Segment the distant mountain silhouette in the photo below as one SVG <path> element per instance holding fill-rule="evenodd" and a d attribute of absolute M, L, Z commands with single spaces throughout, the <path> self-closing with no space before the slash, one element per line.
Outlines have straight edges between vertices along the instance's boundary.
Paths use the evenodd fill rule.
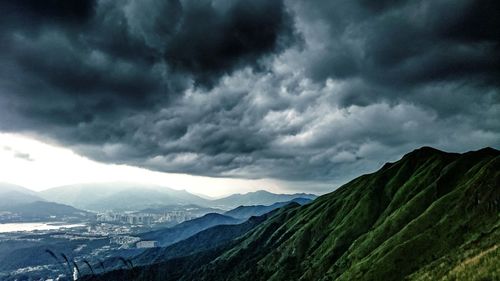
<path fill-rule="evenodd" d="M 260 191 L 251 192 L 244 194 L 235 194 L 219 199 L 211 201 L 212 206 L 221 208 L 232 209 L 240 206 L 263 205 L 270 205 L 279 202 L 283 202 L 290 201 L 297 198 L 314 199 L 318 196 L 311 194 L 300 193 L 292 194 L 277 194 L 273 193 L 263 190 L 258 190 Z"/>
<path fill-rule="evenodd" d="M 161 186 L 127 183 L 97 183 L 95 184 L 88 184 L 64 186 L 49 189 L 41 192 L 41 196 L 47 200 L 70 205 L 79 208 L 98 211 L 108 210 L 137 211 L 144 209 L 178 204 L 196 204 L 204 206 L 210 205 L 208 200 L 202 198 L 182 190 L 176 190 Z"/>
<path fill-rule="evenodd" d="M 224 214 L 235 218 L 242 219 L 247 219 L 253 216 L 260 216 L 267 213 L 284 206 L 292 202 L 299 203 L 297 204 L 303 205 L 312 202 L 312 200 L 307 198 L 296 198 L 286 202 L 278 202 L 268 206 L 262 205 L 244 206 L 240 206 L 236 208 L 226 212 Z"/>
<path fill-rule="evenodd" d="M 127 183 L 97 183 L 95 184 L 83 184 L 57 187 L 42 191 L 39 195 L 49 201 L 70 205 L 77 208 L 96 211 L 112 210 L 127 211 L 139 211 L 148 208 L 160 208 L 167 205 L 185 205 L 194 204 L 203 207 L 207 207 L 218 208 L 227 210 L 244 205 L 269 205 L 279 202 L 285 202 L 298 198 L 313 199 L 317 197 L 316 195 L 303 193 L 291 194 L 277 194 L 262 190 L 257 191 L 244 194 L 235 194 L 222 198 L 214 200 L 206 199 L 183 190 L 177 190 L 161 186 Z"/>
<path fill-rule="evenodd" d="M 31 203 L 36 201 L 40 201 L 44 200 L 35 192 L 20 186 L 15 185 L 6 183 L 0 183 L 0 210 L 21 204 Z"/>

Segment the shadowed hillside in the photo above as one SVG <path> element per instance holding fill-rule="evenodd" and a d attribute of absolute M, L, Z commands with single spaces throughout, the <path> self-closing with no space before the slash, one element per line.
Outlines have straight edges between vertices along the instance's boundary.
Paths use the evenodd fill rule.
<path fill-rule="evenodd" d="M 153 240 L 157 241 L 162 246 L 167 246 L 174 243 L 189 237 L 201 231 L 206 229 L 217 225 L 230 224 L 236 224 L 240 222 L 240 220 L 227 216 L 215 213 L 210 213 L 201 217 L 186 221 L 175 226 L 170 228 L 162 229 L 144 233 L 140 234 L 140 238 L 144 240 Z"/>

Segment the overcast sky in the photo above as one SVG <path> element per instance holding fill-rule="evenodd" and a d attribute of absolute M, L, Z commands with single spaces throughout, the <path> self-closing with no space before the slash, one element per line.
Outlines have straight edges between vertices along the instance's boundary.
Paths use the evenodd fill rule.
<path fill-rule="evenodd" d="M 460 152 L 490 146 L 500 149 L 500 0 L 431 0 L 425 1 L 371 0 L 282 0 L 94 0 L 57 1 L 20 0 L 0 2 L 0 131 L 6 136 L 37 140 L 102 166 L 125 165 L 152 171 L 228 179 L 218 187 L 207 183 L 207 194 L 215 194 L 234 180 L 245 182 L 245 189 L 257 188 L 253 183 L 280 182 L 275 188 L 320 192 L 328 191 L 349 179 L 378 168 L 385 162 L 395 160 L 405 153 L 424 145 Z M 28 145 L 11 150 L 7 143 L 2 149 L 13 158 L 31 162 Z"/>

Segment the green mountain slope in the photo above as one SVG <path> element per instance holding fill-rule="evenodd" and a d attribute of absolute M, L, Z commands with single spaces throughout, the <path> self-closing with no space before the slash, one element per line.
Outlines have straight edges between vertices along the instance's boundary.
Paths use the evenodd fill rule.
<path fill-rule="evenodd" d="M 470 276 L 479 276 L 480 280 L 499 280 L 500 258 L 498 254 L 500 231 L 500 152 L 489 148 L 462 154 L 445 153 L 431 148 L 422 148 L 405 155 L 399 162 L 386 164 L 377 172 L 359 177 L 331 193 L 320 197 L 308 205 L 287 209 L 271 217 L 236 243 L 215 254 L 207 254 L 202 262 L 198 259 L 196 264 L 183 265 L 190 270 L 185 272 L 176 280 L 370 280 L 468 280 Z M 132 279 L 140 280 L 146 274 L 151 281 L 151 267 L 143 270 L 137 268 Z"/>
<path fill-rule="evenodd" d="M 484 233 L 498 231 L 497 227 L 500 190 L 500 160 L 498 150 L 487 149 L 462 155 L 445 153 L 429 148 L 422 148 L 407 155 L 396 163 L 386 165 L 378 172 L 360 177 L 347 184 L 335 192 L 317 199 L 314 203 L 300 209 L 276 229 L 270 221 L 240 245 L 223 255 L 212 267 L 222 267 L 226 264 L 233 264 L 232 269 L 225 274 L 226 278 L 234 280 L 246 280 L 250 278 L 261 280 L 282 280 L 289 278 L 296 280 L 399 280 Z M 255 241 L 259 241 L 260 247 L 248 247 Z M 253 263 L 257 265 L 248 270 L 244 268 Z M 251 255 L 253 259 L 242 259 Z M 208 272 L 206 279 L 212 279 Z"/>

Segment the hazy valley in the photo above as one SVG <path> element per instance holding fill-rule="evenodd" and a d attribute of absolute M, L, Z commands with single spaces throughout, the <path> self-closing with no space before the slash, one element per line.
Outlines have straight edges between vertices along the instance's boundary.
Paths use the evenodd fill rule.
<path fill-rule="evenodd" d="M 213 200 L 205 199 L 189 193 L 158 186 L 148 186 L 120 183 L 113 184 L 91 184 L 80 186 L 54 188 L 37 193 L 23 187 L 7 184 L 1 184 L 0 227 L 0 280 L 17 280 L 68 276 L 67 267 L 60 268 L 60 262 L 65 261 L 63 254 L 70 259 L 84 265 L 84 261 L 98 268 L 103 264 L 107 270 L 123 265 L 120 259 L 135 257 L 149 248 L 165 247 L 190 237 L 206 229 L 219 225 L 237 225 L 256 215 L 261 215 L 287 204 L 289 200 L 297 200 L 305 205 L 317 196 L 310 194 L 277 194 L 261 191 Z M 82 274 L 89 270 L 83 266 Z M 240 206 L 239 203 L 246 203 L 250 206 Z M 264 205 L 270 202 L 276 202 L 271 205 Z M 51 256 L 50 252 L 55 253 L 56 257 Z"/>

